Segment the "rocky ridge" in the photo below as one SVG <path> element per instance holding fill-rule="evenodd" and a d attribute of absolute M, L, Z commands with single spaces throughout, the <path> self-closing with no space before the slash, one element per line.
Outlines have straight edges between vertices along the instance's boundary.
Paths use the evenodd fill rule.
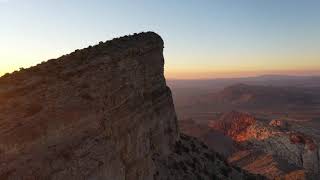
<path fill-rule="evenodd" d="M 179 134 L 175 112 L 170 90 L 167 86 L 164 75 L 163 41 L 160 36 L 152 32 L 147 32 L 126 36 L 98 44 L 40 64 L 36 66 L 6 75 L 0 78 L 0 179 L 82 179 L 95 180 L 110 179 L 114 180 L 185 179 L 263 179 L 260 177 L 251 175 L 240 169 L 232 167 L 215 153 L 210 151 L 202 144 L 196 140 Z"/>
<path fill-rule="evenodd" d="M 319 144 L 313 137 L 298 131 L 291 128 L 288 122 L 280 120 L 272 120 L 268 123 L 259 121 L 249 114 L 233 111 L 222 116 L 220 120 L 211 122 L 209 126 L 214 129 L 222 132 L 241 145 L 242 149 L 229 158 L 230 162 L 254 173 L 261 173 L 272 178 L 285 175 L 292 174 L 300 169 L 299 174 L 303 171 L 312 179 L 316 179 L 319 175 Z M 269 170 L 264 169 L 262 170 L 257 167 L 269 168 Z M 263 165 L 266 161 L 270 161 L 271 162 Z M 285 167 L 280 164 L 286 164 Z"/>

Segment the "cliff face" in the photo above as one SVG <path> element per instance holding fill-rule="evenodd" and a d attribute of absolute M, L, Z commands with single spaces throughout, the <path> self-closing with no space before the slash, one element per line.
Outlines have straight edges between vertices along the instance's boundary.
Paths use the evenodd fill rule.
<path fill-rule="evenodd" d="M 65 179 L 112 180 L 191 179 L 235 179 L 258 178 L 238 169 L 229 166 L 223 159 L 196 140 L 187 137 L 181 138 L 177 129 L 176 116 L 170 90 L 166 85 L 164 76 L 163 40 L 155 33 L 150 32 L 127 36 L 86 48 L 61 57 L 21 71 L 0 77 L 0 179 Z"/>
<path fill-rule="evenodd" d="M 81 50 L 62 57 L 16 73 L 2 77 L 0 81 L 0 143 L 1 160 L 0 158 L 0 179 L 25 177 L 26 178 L 55 179 L 79 179 L 83 178 L 92 179 L 130 179 L 152 179 L 154 166 L 151 157 L 155 152 L 163 156 L 169 153 L 178 137 L 176 122 L 176 117 L 170 91 L 166 84 L 163 74 L 164 59 L 162 54 L 163 41 L 156 33 L 144 33 L 133 36 L 120 38 Z"/>

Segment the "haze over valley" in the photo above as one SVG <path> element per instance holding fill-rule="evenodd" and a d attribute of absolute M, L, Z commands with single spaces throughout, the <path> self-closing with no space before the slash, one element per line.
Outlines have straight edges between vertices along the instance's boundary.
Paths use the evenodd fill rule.
<path fill-rule="evenodd" d="M 210 147 L 224 156 L 232 164 L 245 169 L 252 173 L 261 174 L 271 179 L 279 177 L 290 179 L 294 177 L 301 179 L 314 177 L 318 177 L 320 163 L 318 145 L 320 141 L 320 76 L 298 76 L 266 75 L 257 77 L 243 78 L 230 78 L 206 80 L 169 80 L 168 83 L 172 90 L 180 128 L 182 132 L 200 139 Z M 286 149 L 290 149 L 289 153 Z"/>

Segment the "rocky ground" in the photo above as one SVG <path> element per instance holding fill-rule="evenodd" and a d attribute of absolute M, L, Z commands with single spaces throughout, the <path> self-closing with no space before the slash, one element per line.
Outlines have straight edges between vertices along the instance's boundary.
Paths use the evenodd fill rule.
<path fill-rule="evenodd" d="M 181 134 L 181 138 L 176 143 L 173 153 L 167 157 L 163 159 L 158 159 L 156 162 L 159 167 L 159 174 L 157 174 L 155 179 L 189 180 L 223 180 L 234 179 L 238 180 L 245 179 L 265 179 L 265 177 L 251 174 L 246 171 L 241 169 L 234 166 L 230 166 L 228 162 L 219 154 L 209 149 L 205 144 L 201 142 L 197 139 L 183 134 Z"/>
<path fill-rule="evenodd" d="M 253 173 L 262 174 L 271 179 L 276 178 L 283 178 L 287 176 L 298 176 L 298 179 L 319 179 L 319 143 L 314 136 L 309 135 L 302 132 L 292 123 L 284 120 L 270 120 L 269 122 L 261 121 L 246 113 L 242 113 L 233 111 L 224 115 L 218 121 L 212 121 L 209 125 L 210 128 L 220 131 L 225 135 L 232 138 L 237 145 L 238 148 L 235 153 L 229 156 L 229 161 L 230 163 L 243 168 Z"/>

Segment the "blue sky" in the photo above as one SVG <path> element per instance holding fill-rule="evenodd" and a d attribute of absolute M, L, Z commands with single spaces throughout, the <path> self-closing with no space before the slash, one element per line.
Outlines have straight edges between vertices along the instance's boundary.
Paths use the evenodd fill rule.
<path fill-rule="evenodd" d="M 165 42 L 166 73 L 168 78 L 202 78 L 256 75 L 269 73 L 289 73 L 310 74 L 320 72 L 320 1 L 316 0 L 188 0 L 179 1 L 159 0 L 119 0 L 115 1 L 89 0 L 0 0 L 0 74 L 22 67 L 27 67 L 48 59 L 58 57 L 74 50 L 119 36 L 144 31 L 154 31 L 160 34 Z"/>

